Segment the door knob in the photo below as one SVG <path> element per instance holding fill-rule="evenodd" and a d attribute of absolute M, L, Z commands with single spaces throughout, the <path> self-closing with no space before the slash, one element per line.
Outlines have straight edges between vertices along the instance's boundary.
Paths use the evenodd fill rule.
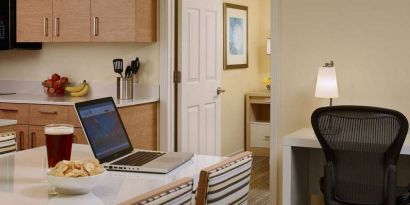
<path fill-rule="evenodd" d="M 218 87 L 217 90 L 217 95 L 221 95 L 219 94 L 226 92 L 225 90 L 220 87 Z"/>

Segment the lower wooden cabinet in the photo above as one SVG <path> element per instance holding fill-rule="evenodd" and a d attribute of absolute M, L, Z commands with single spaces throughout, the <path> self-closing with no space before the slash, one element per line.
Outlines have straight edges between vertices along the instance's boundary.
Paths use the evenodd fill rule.
<path fill-rule="evenodd" d="M 15 125 L 13 129 L 16 133 L 18 146 L 18 150 L 21 150 L 44 146 L 46 142 L 44 131 L 44 126 L 47 124 L 59 123 L 68 124 L 72 124 L 75 128 L 73 136 L 73 142 L 80 144 L 88 144 L 87 140 L 74 109 L 73 106 L 45 105 L 19 104 L 10 104 L 0 103 L 0 118 L 3 116 L 8 116 L 4 119 L 17 119 L 18 125 Z M 132 144 L 135 149 L 158 150 L 157 127 L 157 103 L 148 103 L 146 104 L 135 105 L 118 108 L 121 117 Z M 26 119 L 20 121 L 18 119 Z"/>

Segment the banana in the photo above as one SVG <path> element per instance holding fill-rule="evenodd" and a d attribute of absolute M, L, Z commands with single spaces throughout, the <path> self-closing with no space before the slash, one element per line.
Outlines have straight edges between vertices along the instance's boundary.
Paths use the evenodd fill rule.
<path fill-rule="evenodd" d="M 82 91 L 87 83 L 84 79 L 84 81 L 82 83 L 76 86 L 69 86 L 65 87 L 65 91 L 70 92 L 68 93 L 78 92 Z"/>
<path fill-rule="evenodd" d="M 85 96 L 88 92 L 90 87 L 89 87 L 88 83 L 84 83 L 84 85 L 83 89 L 77 92 L 71 92 L 68 94 L 72 97 L 80 97 Z"/>

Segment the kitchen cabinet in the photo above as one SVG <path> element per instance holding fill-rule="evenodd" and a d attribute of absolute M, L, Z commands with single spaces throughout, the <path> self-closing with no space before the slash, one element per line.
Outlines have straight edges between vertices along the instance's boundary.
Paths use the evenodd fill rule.
<path fill-rule="evenodd" d="M 157 39 L 157 0 L 118 0 L 114 1 L 110 0 L 17 0 L 17 42 L 155 42 Z"/>
<path fill-rule="evenodd" d="M 114 1 L 110 0 L 91 0 L 91 9 L 92 23 L 93 27 L 91 40 L 97 42 L 126 42 L 135 41 L 135 0 L 118 0 Z"/>
<path fill-rule="evenodd" d="M 53 0 L 17 0 L 16 5 L 17 12 L 16 16 L 17 30 L 16 39 L 17 37 L 17 42 L 52 42 L 52 10 Z"/>
<path fill-rule="evenodd" d="M 90 41 L 90 30 L 91 28 L 89 20 L 90 20 L 90 0 L 53 0 L 53 19 L 54 23 L 53 36 L 53 42 L 86 42 Z"/>
<path fill-rule="evenodd" d="M 60 123 L 65 124 L 71 124 L 75 127 L 74 131 L 73 140 L 74 143 L 84 144 L 88 144 L 85 134 L 78 119 L 77 115 L 73 106 L 59 105 L 22 104 L 12 103 L 0 103 L 0 119 L 17 119 L 17 124 L 14 129 L 16 131 L 18 146 L 19 150 L 29 149 L 35 147 L 44 146 L 46 142 L 44 132 L 44 125 Z M 139 149 L 158 150 L 157 127 L 157 103 L 145 103 L 147 104 L 132 105 L 118 108 L 122 120 L 131 142 L 134 148 Z"/>

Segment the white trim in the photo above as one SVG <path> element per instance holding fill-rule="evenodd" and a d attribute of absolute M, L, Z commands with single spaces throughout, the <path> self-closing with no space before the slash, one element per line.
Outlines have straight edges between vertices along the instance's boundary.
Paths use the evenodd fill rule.
<path fill-rule="evenodd" d="M 159 118 L 160 150 L 165 151 L 174 151 L 174 145 L 175 141 L 174 134 L 174 86 L 173 79 L 174 55 L 175 41 L 174 43 L 175 33 L 175 2 L 172 0 L 159 0 L 159 25 L 160 61 L 160 116 Z"/>
<path fill-rule="evenodd" d="M 222 157 L 231 157 L 241 153 L 245 151 L 243 147 L 242 149 L 236 151 L 225 155 Z"/>
<path fill-rule="evenodd" d="M 278 148 L 281 146 L 278 137 L 278 120 L 280 110 L 278 106 L 279 106 L 279 99 L 280 95 L 279 90 L 279 58 L 279 0 L 272 0 L 271 3 L 271 77 L 272 81 L 271 90 L 271 136 L 274 136 L 271 138 L 270 151 L 270 184 L 271 200 L 271 204 L 277 204 L 278 202 L 278 175 Z"/>

